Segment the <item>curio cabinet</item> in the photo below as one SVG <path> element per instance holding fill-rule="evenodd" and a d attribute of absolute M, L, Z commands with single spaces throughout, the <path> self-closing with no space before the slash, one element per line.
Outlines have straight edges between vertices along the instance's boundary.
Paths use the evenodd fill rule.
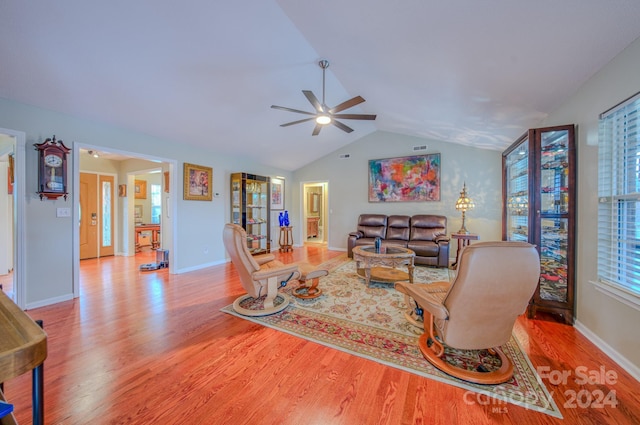
<path fill-rule="evenodd" d="M 230 179 L 231 189 L 231 217 L 232 223 L 242 226 L 247 234 L 247 247 L 252 254 L 262 254 L 270 252 L 270 206 L 269 202 L 270 178 L 247 173 L 231 173 Z"/>
<path fill-rule="evenodd" d="M 530 302 L 528 313 L 529 318 L 559 318 L 567 324 L 573 324 L 574 318 L 575 274 L 575 158 L 574 125 L 531 129 L 503 153 L 503 239 L 511 241 L 525 241 L 536 245 L 540 255 L 541 273 L 539 284 Z"/>

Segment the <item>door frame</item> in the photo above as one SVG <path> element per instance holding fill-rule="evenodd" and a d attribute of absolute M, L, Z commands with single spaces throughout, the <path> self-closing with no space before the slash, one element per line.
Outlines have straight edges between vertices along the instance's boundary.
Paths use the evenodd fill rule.
<path fill-rule="evenodd" d="M 80 149 L 84 149 L 100 151 L 104 151 L 140 159 L 161 163 L 165 163 L 169 164 L 170 179 L 170 187 L 174 188 L 178 188 L 178 161 L 174 159 L 165 158 L 147 154 L 120 150 L 108 147 L 75 142 L 72 152 L 73 176 L 73 194 L 79 193 L 80 159 Z M 179 254 L 177 248 L 177 230 L 178 210 L 177 205 L 176 190 L 173 190 L 167 200 L 174 198 L 173 202 L 167 202 L 168 213 L 171 218 L 168 223 L 163 223 L 163 228 L 171 240 L 170 249 L 171 262 L 174 266 L 169 265 L 169 274 L 176 274 Z M 78 298 L 80 294 L 79 226 L 73 226 L 73 253 L 72 257 L 73 265 L 73 297 Z M 72 219 L 74 223 L 79 223 L 79 202 L 74 198 L 72 213 Z"/>
<path fill-rule="evenodd" d="M 306 188 L 309 186 L 322 186 L 323 188 L 322 207 L 323 211 L 321 215 L 323 220 L 323 241 L 327 246 L 331 246 L 330 241 L 330 235 L 329 228 L 331 211 L 329 207 L 329 189 L 330 185 L 328 180 L 313 180 L 309 181 L 304 181 L 300 182 L 300 217 L 299 222 L 301 223 L 299 235 L 299 243 L 302 247 L 306 241 L 307 232 L 306 227 L 307 209 Z"/>
<path fill-rule="evenodd" d="M 14 152 L 14 207 L 13 211 L 14 217 L 14 259 L 13 282 L 14 301 L 23 311 L 26 307 L 26 292 L 24 275 L 26 270 L 25 266 L 26 250 L 26 238 L 24 218 L 26 214 L 25 208 L 26 192 L 26 152 L 25 148 L 26 144 L 26 133 L 24 132 L 4 128 L 0 128 L 0 133 L 13 137 L 15 141 Z"/>

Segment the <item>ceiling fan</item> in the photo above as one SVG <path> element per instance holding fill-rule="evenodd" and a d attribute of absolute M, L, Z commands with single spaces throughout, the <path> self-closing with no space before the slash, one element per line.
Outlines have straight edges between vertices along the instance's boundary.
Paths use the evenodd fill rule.
<path fill-rule="evenodd" d="M 312 91 L 306 90 L 301 90 L 317 112 L 311 112 L 274 105 L 270 108 L 309 115 L 312 117 L 283 124 L 279 126 L 284 127 L 309 121 L 315 120 L 316 124 L 312 134 L 314 136 L 318 135 L 324 125 L 331 124 L 348 133 L 354 130 L 336 119 L 374 120 L 375 120 L 377 115 L 359 114 L 340 114 L 340 112 L 364 102 L 366 100 L 360 96 L 354 97 L 332 108 L 328 107 L 325 102 L 325 72 L 329 65 L 328 60 L 319 60 L 318 65 L 323 69 L 322 100 L 321 104 Z"/>

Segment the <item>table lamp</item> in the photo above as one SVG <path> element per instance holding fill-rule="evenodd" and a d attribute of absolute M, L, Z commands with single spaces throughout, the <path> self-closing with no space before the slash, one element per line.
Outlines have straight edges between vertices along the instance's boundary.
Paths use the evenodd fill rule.
<path fill-rule="evenodd" d="M 474 202 L 468 197 L 466 190 L 466 181 L 463 185 L 462 191 L 460 192 L 460 196 L 455 205 L 456 210 L 462 211 L 462 224 L 461 229 L 457 232 L 460 234 L 469 234 L 470 232 L 466 229 L 465 224 L 465 215 L 466 211 L 474 208 L 475 206 Z"/>

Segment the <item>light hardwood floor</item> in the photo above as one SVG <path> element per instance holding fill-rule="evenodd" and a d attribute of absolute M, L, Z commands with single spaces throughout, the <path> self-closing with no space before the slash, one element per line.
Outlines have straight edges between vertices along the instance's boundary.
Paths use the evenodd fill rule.
<path fill-rule="evenodd" d="M 495 404 L 488 399 L 465 396 L 466 391 L 297 338 L 220 312 L 221 308 L 231 303 L 242 291 L 234 266 L 227 264 L 173 276 L 165 271 L 139 272 L 138 265 L 154 259 L 150 256 L 116 257 L 81 262 L 81 295 L 78 299 L 28 311 L 34 319 L 42 319 L 48 336 L 49 354 L 45 364 L 45 416 L 47 424 L 433 424 L 483 424 L 487 423 L 526 424 L 640 424 L 640 385 L 572 327 L 547 321 L 519 319 L 514 332 L 535 366 L 573 374 L 564 382 L 544 380 L 564 416 L 564 421 L 510 404 Z M 5 394 L 14 405 L 19 424 L 31 424 L 30 374 L 5 382 Z M 304 261 L 317 264 L 345 253 L 328 251 L 324 246 L 310 245 L 278 256 L 283 262 Z M 579 383 L 575 371 L 616 372 L 614 383 Z M 597 408 L 586 400 L 596 398 L 599 392 L 616 395 L 617 407 Z M 571 401 L 581 391 L 581 399 Z"/>

